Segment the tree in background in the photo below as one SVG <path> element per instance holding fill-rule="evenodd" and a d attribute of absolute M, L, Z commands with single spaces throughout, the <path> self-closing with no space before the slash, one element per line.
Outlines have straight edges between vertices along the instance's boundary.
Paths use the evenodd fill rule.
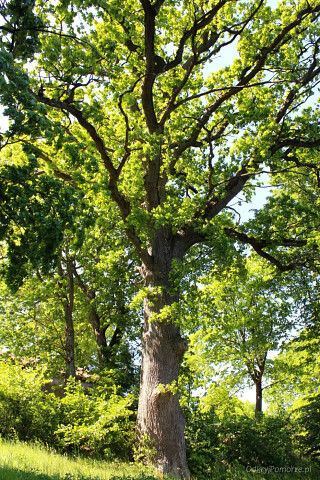
<path fill-rule="evenodd" d="M 77 368 L 115 370 L 115 383 L 119 383 L 127 391 L 135 381 L 136 368 L 133 363 L 133 345 L 140 333 L 141 318 L 128 307 L 137 290 L 136 261 L 121 230 L 122 226 L 119 217 L 106 200 L 100 205 L 101 195 L 98 190 L 92 191 L 92 182 L 89 174 L 78 185 L 75 181 L 72 188 L 81 200 L 80 207 L 73 218 L 72 228 L 64 232 L 52 252 L 45 252 L 52 261 L 45 270 L 41 265 L 36 246 L 30 243 L 23 258 L 8 264 L 5 245 L 0 267 L 11 274 L 11 286 L 14 291 L 25 276 L 25 283 L 15 295 L 3 287 L 1 297 L 1 344 L 18 358 L 39 357 L 41 362 L 49 362 L 49 370 L 52 375 L 61 377 L 61 370 L 74 376 Z M 21 201 L 23 206 L 27 205 L 33 213 L 12 210 L 10 229 L 15 232 L 19 247 L 19 236 L 29 234 L 25 229 L 29 216 L 35 215 L 35 225 L 29 225 L 30 230 L 34 228 L 35 241 L 41 248 L 41 207 L 49 210 L 48 216 L 52 213 L 52 222 L 57 221 L 57 208 L 55 204 L 50 208 L 50 201 L 40 197 L 40 191 L 36 182 L 47 175 L 35 165 L 34 190 L 31 191 L 34 204 L 40 209 L 40 213 L 29 205 L 24 183 L 28 186 L 29 176 L 23 175 L 26 156 L 17 145 L 5 150 L 2 160 L 4 164 L 2 172 L 23 170 L 20 174 L 21 186 L 15 185 L 15 191 L 20 193 L 13 205 Z M 67 176 L 61 188 L 69 188 L 70 180 Z M 65 210 L 72 205 L 72 195 L 64 205 Z M 105 218 L 97 217 L 94 211 L 98 209 L 100 216 L 105 208 Z M 33 265 L 34 251 L 38 254 L 37 263 Z M 13 157 L 17 164 L 13 165 Z M 25 222 L 20 221 L 21 215 Z M 95 354 L 93 339 L 96 346 Z M 85 232 L 90 231 L 90 236 Z"/>
<path fill-rule="evenodd" d="M 140 333 L 141 319 L 128 307 L 137 288 L 134 283 L 136 274 L 129 268 L 127 255 L 119 244 L 107 250 L 108 240 L 105 234 L 104 245 L 99 247 L 99 253 L 90 250 L 86 241 L 77 250 L 75 244 L 71 245 L 71 236 L 64 243 L 58 268 L 47 275 L 39 274 L 29 276 L 17 293 L 13 294 L 3 284 L 1 293 L 0 330 L 1 346 L 18 359 L 32 359 L 43 364 L 48 362 L 48 374 L 61 378 L 61 372 L 65 370 L 67 375 L 75 376 L 77 368 L 81 367 L 93 372 L 114 370 L 114 380 L 118 387 L 128 391 L 136 381 L 134 361 L 134 345 Z M 91 231 L 96 241 L 100 231 L 99 227 L 93 227 Z M 95 292 L 89 303 L 87 292 Z M 73 305 L 68 304 L 71 292 Z M 72 344 L 69 343 L 70 329 L 72 334 Z M 66 265 L 70 269 L 66 273 Z M 92 311 L 95 315 L 93 323 Z M 72 364 L 73 372 L 69 371 Z M 104 276 L 99 271 L 103 270 Z"/>
<path fill-rule="evenodd" d="M 186 361 L 192 370 L 192 364 L 197 368 L 210 372 L 211 378 L 207 376 L 203 380 L 204 386 L 215 389 L 214 384 L 222 380 L 233 389 L 252 382 L 255 388 L 256 395 L 255 414 L 262 412 L 263 382 L 265 377 L 272 378 L 272 370 L 273 362 L 269 355 L 278 350 L 282 343 L 291 333 L 293 327 L 296 323 L 292 299 L 283 281 L 277 275 L 274 268 L 254 256 L 248 258 L 244 264 L 236 265 L 228 270 L 221 273 L 215 269 L 206 277 L 199 279 L 200 285 L 197 298 L 192 298 L 193 303 L 197 305 L 199 319 L 197 323 L 202 326 L 190 336 L 190 342 L 191 348 L 186 357 Z"/>
<path fill-rule="evenodd" d="M 178 312 L 179 290 L 175 276 L 188 253 L 198 244 L 210 245 L 217 258 L 233 241 L 245 243 L 284 272 L 309 263 L 317 254 L 307 223 L 297 229 L 297 222 L 278 223 L 285 205 L 275 196 L 249 226 L 239 227 L 233 210 L 240 194 L 247 200 L 252 197 L 257 177 L 266 170 L 271 176 L 282 172 L 282 184 L 287 184 L 295 176 L 306 175 L 318 182 L 318 150 L 320 139 L 317 108 L 303 108 L 319 81 L 319 3 L 303 1 L 282 2 L 273 10 L 262 0 L 243 3 L 227 0 L 203 3 L 199 1 L 133 0 L 119 7 L 117 0 L 106 3 L 98 0 L 52 2 L 12 0 L 1 6 L 2 21 L 0 98 L 11 123 L 1 143 L 4 148 L 13 142 L 20 141 L 29 157 L 37 160 L 39 166 L 67 175 L 71 181 L 83 181 L 83 171 L 91 171 L 106 199 L 110 197 L 120 211 L 126 235 L 140 260 L 140 272 L 145 286 L 141 381 L 138 415 L 138 429 L 142 438 L 149 436 L 157 451 L 155 462 L 160 471 L 180 478 L 189 477 L 184 444 L 184 422 L 176 391 L 180 360 L 188 345 L 180 333 Z M 221 67 L 220 59 L 230 45 L 237 45 L 237 53 L 228 66 Z M 292 219 L 299 217 L 296 201 L 290 194 Z M 265 223 L 265 210 L 271 222 Z"/>

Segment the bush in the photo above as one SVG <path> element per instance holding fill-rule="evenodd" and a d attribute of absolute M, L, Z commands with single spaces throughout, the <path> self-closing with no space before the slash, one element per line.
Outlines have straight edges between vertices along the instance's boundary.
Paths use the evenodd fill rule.
<path fill-rule="evenodd" d="M 115 393 L 115 387 L 110 390 L 110 385 L 93 389 L 91 397 L 87 396 L 82 385 L 71 379 L 67 382 L 64 398 L 57 398 L 52 394 L 44 393 L 41 388 L 45 382 L 43 373 L 38 369 L 25 369 L 20 366 L 1 361 L 0 366 L 2 373 L 0 377 L 0 435 L 9 438 L 16 438 L 22 441 L 38 441 L 63 451 L 78 451 L 110 459 L 115 457 L 123 459 L 131 458 L 131 451 L 133 435 L 133 429 L 132 412 L 129 407 L 133 399 L 129 396 L 123 397 Z"/>
<path fill-rule="evenodd" d="M 65 395 L 60 401 L 60 417 L 64 419 L 55 432 L 59 445 L 66 449 L 86 451 L 92 455 L 99 456 L 109 459 L 115 458 L 128 459 L 131 455 L 131 446 L 133 439 L 134 424 L 130 418 L 133 412 L 129 408 L 132 402 L 132 396 L 123 397 L 113 394 L 107 397 L 103 389 L 97 387 L 92 393 L 92 397 L 87 396 L 81 384 L 78 384 L 71 378 L 66 386 Z"/>
<path fill-rule="evenodd" d="M 219 430 L 218 426 L 219 420 L 213 409 L 206 412 L 201 411 L 197 405 L 194 405 L 192 409 L 185 413 L 186 419 L 186 427 L 185 431 L 187 458 L 190 471 L 196 475 L 199 480 L 205 479 L 216 470 L 216 465 L 219 460 Z"/>
<path fill-rule="evenodd" d="M 257 418 L 246 415 L 240 415 L 224 421 L 220 428 L 219 438 L 220 438 L 221 451 L 226 462 L 231 463 L 236 461 L 245 466 L 258 467 L 268 466 L 281 467 L 287 465 L 293 465 L 295 460 L 291 436 L 290 424 L 282 418 L 277 416 L 262 415 Z"/>
<path fill-rule="evenodd" d="M 259 418 L 255 418 L 253 413 L 247 412 L 243 408 L 243 413 L 237 409 L 217 414 L 213 407 L 203 412 L 195 403 L 186 415 L 187 420 L 186 433 L 186 438 L 188 462 L 192 473 L 197 476 L 198 480 L 206 479 L 221 470 L 221 474 L 226 471 L 226 466 L 261 467 L 268 466 L 281 467 L 287 465 L 294 465 L 296 461 L 292 442 L 291 427 L 285 419 L 280 416 L 261 415 Z"/>
<path fill-rule="evenodd" d="M 57 410 L 58 400 L 52 395 L 47 395 L 40 389 L 43 382 L 43 376 L 40 370 L 36 369 L 25 369 L 18 365 L 11 364 L 1 361 L 0 364 L 1 371 L 0 382 L 0 434 L 5 437 L 16 437 L 21 441 L 36 440 L 50 444 L 52 441 L 53 432 L 58 425 Z"/>

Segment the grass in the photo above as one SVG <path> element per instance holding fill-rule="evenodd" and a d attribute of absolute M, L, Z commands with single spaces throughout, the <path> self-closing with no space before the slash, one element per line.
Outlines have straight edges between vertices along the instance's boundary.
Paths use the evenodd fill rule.
<path fill-rule="evenodd" d="M 144 480 L 151 480 L 159 478 L 154 470 L 141 465 L 116 462 L 111 462 L 61 455 L 49 449 L 36 445 L 19 442 L 10 442 L 0 438 L 0 480 L 112 480 L 127 480 L 131 479 Z M 221 465 L 216 467 L 213 474 L 205 478 L 208 480 L 318 480 L 320 476 L 319 469 L 313 466 L 302 466 L 300 472 L 284 473 L 286 472 L 275 473 L 270 471 L 248 472 L 243 466 L 235 465 L 226 469 Z M 194 476 L 192 480 L 198 480 Z"/>
<path fill-rule="evenodd" d="M 0 480 L 108 480 L 114 477 L 126 477 L 137 478 L 147 474 L 151 478 L 151 474 L 155 471 L 141 465 L 131 464 L 116 462 L 107 462 L 99 460 L 87 459 L 62 455 L 40 446 L 18 442 L 10 442 L 0 439 Z"/>

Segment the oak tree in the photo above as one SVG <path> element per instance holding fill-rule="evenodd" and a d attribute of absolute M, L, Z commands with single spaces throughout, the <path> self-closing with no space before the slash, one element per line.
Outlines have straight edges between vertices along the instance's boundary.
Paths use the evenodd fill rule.
<path fill-rule="evenodd" d="M 263 229 L 258 217 L 253 226 L 239 228 L 233 210 L 239 195 L 248 200 L 255 189 L 258 176 L 265 171 L 272 175 L 281 171 L 318 178 L 320 134 L 318 119 L 314 89 L 319 81 L 320 4 L 316 1 L 294 0 L 282 2 L 273 10 L 264 0 L 251 0 L 245 3 L 235 0 L 202 1 L 196 0 L 129 0 L 125 2 L 97 0 L 28 1 L 11 0 L 1 3 L 2 22 L 0 99 L 11 122 L 2 140 L 3 147 L 14 141 L 20 141 L 41 165 L 46 165 L 76 181 L 85 169 L 94 171 L 95 180 L 105 187 L 105 197 L 110 196 L 120 211 L 126 234 L 141 262 L 140 273 L 145 285 L 143 347 L 138 418 L 138 431 L 142 437 L 149 435 L 157 450 L 156 463 L 160 471 L 178 477 L 189 477 L 184 444 L 184 421 L 175 387 L 178 376 L 180 360 L 188 345 L 180 332 L 176 306 L 179 301 L 179 290 L 174 274 L 195 244 L 209 244 L 213 250 L 229 240 L 247 244 L 282 270 L 292 269 L 309 261 L 315 250 L 306 239 L 307 229 L 290 227 L 281 230 L 271 229 L 273 219 L 277 219 L 277 208 L 269 209 L 270 229 Z M 228 61 L 227 54 L 233 46 L 233 57 Z M 290 176 L 283 175 L 283 183 L 290 181 Z M 302 106 L 309 99 L 309 107 Z"/>

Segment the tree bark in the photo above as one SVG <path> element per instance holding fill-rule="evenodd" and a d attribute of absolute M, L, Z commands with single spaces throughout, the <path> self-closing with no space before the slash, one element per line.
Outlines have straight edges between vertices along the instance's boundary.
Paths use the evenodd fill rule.
<path fill-rule="evenodd" d="M 89 290 L 90 296 L 87 296 L 87 300 L 89 304 L 89 322 L 93 329 L 97 350 L 98 362 L 100 371 L 104 370 L 107 366 L 111 364 L 112 358 L 112 349 L 115 345 L 119 345 L 124 334 L 123 329 L 117 326 L 116 327 L 108 345 L 106 337 L 106 331 L 107 327 L 103 327 L 101 324 L 101 319 L 99 313 L 93 305 L 90 305 L 91 301 L 95 298 L 95 293 Z"/>
<path fill-rule="evenodd" d="M 153 268 L 151 269 L 143 265 L 140 269 L 150 293 L 144 304 L 144 328 L 142 338 L 142 361 L 137 426 L 139 436 L 142 442 L 146 435 L 153 443 L 156 453 L 155 465 L 162 474 L 167 474 L 180 479 L 189 479 L 190 475 L 186 460 L 184 430 L 185 422 L 176 391 L 178 380 L 179 367 L 181 358 L 187 347 L 186 341 L 182 338 L 179 329 L 170 315 L 164 319 L 157 319 L 157 315 L 166 307 L 171 305 L 179 299 L 172 291 L 172 285 L 169 279 L 169 275 L 172 262 L 172 255 L 165 240 L 163 244 L 159 243 L 153 253 Z"/>
<path fill-rule="evenodd" d="M 75 377 L 75 366 L 74 343 L 74 332 L 72 315 L 72 311 L 67 307 L 65 307 L 65 318 L 66 322 L 65 331 L 65 337 L 66 359 L 66 366 L 67 368 L 66 377 L 70 376 Z"/>
<path fill-rule="evenodd" d="M 257 366 L 256 368 L 252 368 L 252 366 L 249 362 L 247 365 L 248 372 L 253 380 L 255 387 L 256 395 L 255 414 L 256 418 L 262 411 L 262 402 L 263 394 L 262 381 L 266 363 L 268 351 L 265 351 L 262 356 L 256 356 Z"/>

